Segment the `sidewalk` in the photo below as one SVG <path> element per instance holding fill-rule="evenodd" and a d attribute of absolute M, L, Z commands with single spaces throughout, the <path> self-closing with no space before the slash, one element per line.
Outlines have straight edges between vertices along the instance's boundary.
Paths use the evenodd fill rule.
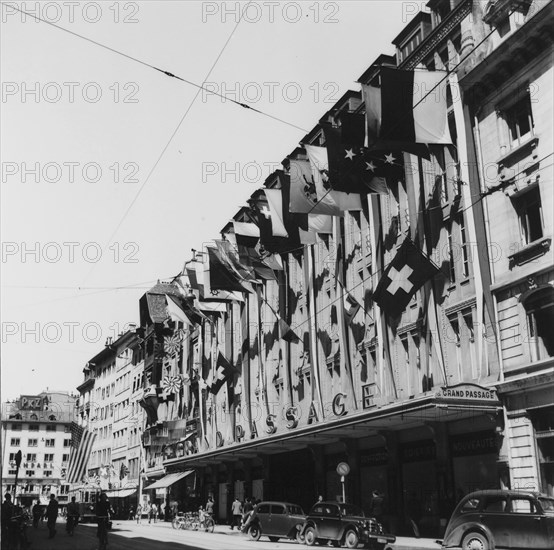
<path fill-rule="evenodd" d="M 436 542 L 436 539 L 426 538 L 404 537 L 397 537 L 395 542 L 392 546 L 392 550 L 440 550 L 441 545 Z M 249 540 L 247 536 L 236 529 L 231 530 L 230 526 L 227 524 L 216 524 L 214 530 L 215 534 L 237 537 L 243 537 L 247 540 Z M 171 528 L 171 523 L 167 522 L 159 521 L 155 523 L 148 524 L 148 521 L 144 522 L 140 525 L 149 525 L 149 527 L 160 528 Z M 128 523 L 125 521 L 118 522 L 122 524 Z M 133 523 L 131 520 L 129 523 Z"/>

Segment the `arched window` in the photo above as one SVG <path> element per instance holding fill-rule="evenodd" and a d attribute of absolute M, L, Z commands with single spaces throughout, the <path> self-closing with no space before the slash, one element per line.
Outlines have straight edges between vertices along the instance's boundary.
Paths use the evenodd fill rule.
<path fill-rule="evenodd" d="M 35 414 L 31 414 L 30 417 L 31 420 L 38 420 L 38 416 Z"/>
<path fill-rule="evenodd" d="M 529 341 L 531 345 L 531 356 L 532 360 L 538 360 L 554 356 L 554 335 L 552 328 L 554 325 L 554 288 L 549 285 L 543 285 L 524 294 L 521 299 L 527 314 L 527 320 Z"/>
<path fill-rule="evenodd" d="M 47 418 L 50 420 L 53 421 L 57 420 L 56 419 L 55 415 L 51 415 Z"/>

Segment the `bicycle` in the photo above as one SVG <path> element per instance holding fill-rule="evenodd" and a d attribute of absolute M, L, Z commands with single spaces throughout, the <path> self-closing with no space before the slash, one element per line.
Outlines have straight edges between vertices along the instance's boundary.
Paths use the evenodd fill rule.
<path fill-rule="evenodd" d="M 98 526 L 97 535 L 100 542 L 100 550 L 106 550 L 108 542 L 108 520 L 109 522 L 108 516 L 97 516 Z"/>
<path fill-rule="evenodd" d="M 185 514 L 182 512 L 178 512 L 172 521 L 172 528 L 176 529 L 180 529 L 181 528 L 181 524 L 184 522 L 185 518 Z"/>
<path fill-rule="evenodd" d="M 206 533 L 207 532 L 213 533 L 215 525 L 215 522 L 211 514 L 207 512 L 203 512 L 200 517 L 199 520 L 200 527 L 202 527 Z"/>

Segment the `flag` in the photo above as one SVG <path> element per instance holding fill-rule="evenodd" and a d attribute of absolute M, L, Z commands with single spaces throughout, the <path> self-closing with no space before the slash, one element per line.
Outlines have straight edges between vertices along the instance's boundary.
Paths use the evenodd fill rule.
<path fill-rule="evenodd" d="M 341 127 L 324 126 L 324 132 L 328 155 L 328 169 L 329 183 L 334 190 L 350 193 L 369 194 L 367 193 L 388 194 L 388 185 L 403 179 L 404 172 L 401 153 L 395 156 L 392 152 L 378 151 L 370 151 L 363 146 L 365 139 L 365 116 L 352 113 L 343 113 L 340 118 Z"/>
<path fill-rule="evenodd" d="M 217 240 L 215 241 L 220 258 L 224 261 L 229 268 L 234 271 L 241 280 L 241 284 L 246 287 L 247 282 L 255 280 L 255 276 L 253 268 L 251 266 L 241 263 L 237 248 L 228 240 Z M 251 291 L 251 286 L 247 286 Z"/>
<path fill-rule="evenodd" d="M 241 284 L 238 275 L 229 267 L 221 256 L 216 248 L 207 247 L 209 271 L 209 282 L 211 290 L 221 290 L 235 292 L 242 292 L 246 290 Z"/>
<path fill-rule="evenodd" d="M 441 271 L 408 237 L 402 244 L 393 260 L 386 268 L 373 294 L 373 300 L 387 313 L 393 317 L 397 317 L 403 312 L 418 289 L 427 281 Z"/>
<path fill-rule="evenodd" d="M 317 193 L 318 201 L 322 202 L 326 201 L 333 206 L 335 210 L 333 214 L 339 216 L 343 215 L 343 211 L 356 210 L 362 210 L 361 200 L 359 194 L 351 193 L 346 193 L 332 190 L 329 181 L 329 165 L 327 149 L 324 147 L 309 145 L 304 145 L 309 158 Z"/>
<path fill-rule="evenodd" d="M 207 382 L 207 386 L 209 390 L 213 395 L 217 394 L 225 382 L 229 380 L 234 373 L 234 368 L 229 361 L 225 358 L 220 351 L 218 354 L 216 365 L 216 371 L 215 375 L 212 379 Z"/>
<path fill-rule="evenodd" d="M 273 269 L 261 256 L 259 248 L 260 234 L 260 229 L 256 224 L 243 222 L 233 222 L 235 235 L 240 262 L 253 268 L 257 277 L 266 280 L 277 280 Z"/>
<path fill-rule="evenodd" d="M 71 422 L 71 448 L 67 474 L 67 483 L 78 483 L 84 476 L 86 472 L 91 452 L 96 436 L 93 432 L 79 425 L 75 422 Z"/>
<path fill-rule="evenodd" d="M 289 210 L 293 213 L 321 214 L 334 215 L 341 214 L 341 212 L 334 203 L 331 196 L 328 198 L 323 196 L 319 201 L 315 180 L 310 161 L 306 159 L 290 159 L 289 164 L 290 188 L 290 197 Z"/>
<path fill-rule="evenodd" d="M 267 201 L 267 206 L 263 205 L 260 210 L 261 214 L 270 221 L 271 227 L 271 235 L 275 237 L 290 237 L 285 227 L 283 207 L 282 194 L 280 189 L 265 189 L 264 191 Z"/>
<path fill-rule="evenodd" d="M 346 324 L 351 324 L 355 315 L 360 310 L 362 306 L 356 299 L 356 298 L 344 289 L 344 315 Z"/>
<path fill-rule="evenodd" d="M 181 322 L 186 325 L 190 325 L 190 322 L 188 318 L 182 308 L 177 302 L 176 299 L 166 294 L 166 310 L 168 315 L 172 321 L 177 322 Z"/>
<path fill-rule="evenodd" d="M 428 146 L 425 144 L 410 142 L 387 140 L 380 137 L 381 129 L 381 89 L 379 88 L 367 85 L 362 85 L 362 95 L 364 100 L 365 108 L 366 138 L 365 144 L 370 151 L 376 150 L 385 151 L 403 151 L 430 160 L 430 152 Z"/>
<path fill-rule="evenodd" d="M 322 214 L 308 214 L 308 230 L 317 233 L 324 233 L 328 234 L 332 233 L 333 216 Z"/>
<path fill-rule="evenodd" d="M 381 117 L 380 138 L 391 140 L 432 144 L 452 144 L 447 117 L 447 85 L 446 72 L 421 70 L 409 71 L 383 67 L 380 72 L 381 86 Z"/>

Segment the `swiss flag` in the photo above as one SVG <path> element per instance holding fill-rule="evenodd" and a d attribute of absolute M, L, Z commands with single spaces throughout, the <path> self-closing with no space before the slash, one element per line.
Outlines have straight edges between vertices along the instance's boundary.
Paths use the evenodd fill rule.
<path fill-rule="evenodd" d="M 440 272 L 439 268 L 408 238 L 402 244 L 393 260 L 386 268 L 373 294 L 373 300 L 387 313 L 393 317 L 398 317 L 406 308 L 413 296 L 423 285 L 427 281 Z"/>

